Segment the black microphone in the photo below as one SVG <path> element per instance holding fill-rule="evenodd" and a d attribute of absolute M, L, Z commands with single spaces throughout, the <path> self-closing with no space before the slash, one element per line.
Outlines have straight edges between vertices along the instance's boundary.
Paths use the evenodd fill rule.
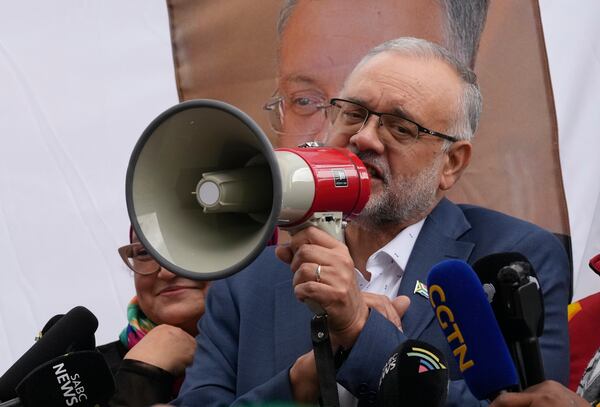
<path fill-rule="evenodd" d="M 45 406 L 50 407 L 93 407 L 106 405 L 113 394 L 115 389 L 114 379 L 103 356 L 98 351 L 82 351 L 72 353 L 55 358 L 38 367 L 31 372 L 17 385 L 16 390 L 18 397 L 5 403 L 0 403 L 0 407 L 18 406 L 27 407 Z"/>
<path fill-rule="evenodd" d="M 87 335 L 89 336 L 84 336 L 78 340 L 74 341 L 63 353 L 69 353 L 79 351 L 87 350 L 91 350 L 95 349 L 96 345 L 95 338 L 93 334 Z M 64 317 L 65 314 L 57 314 L 48 320 L 36 338 L 36 341 L 40 339 L 60 320 Z"/>
<path fill-rule="evenodd" d="M 535 271 L 526 257 L 519 253 L 497 253 L 482 258 L 475 263 L 473 267 L 488 294 L 495 315 L 508 346 L 520 377 L 520 381 L 523 388 L 527 388 L 545 380 L 545 376 L 542 357 L 538 338 L 543 334 L 544 318 L 543 299 Z"/>
<path fill-rule="evenodd" d="M 518 389 L 518 380 L 516 370 L 493 312 L 477 276 L 468 264 L 459 260 L 446 260 L 433 267 L 428 276 L 428 288 L 429 298 L 438 322 L 454 355 L 460 371 L 473 395 L 480 400 L 495 398 L 499 393 Z"/>
<path fill-rule="evenodd" d="M 98 325 L 96 317 L 84 307 L 78 306 L 71 310 L 61 318 L 24 354 L 0 377 L 0 401 L 10 400 L 17 396 L 15 389 L 18 383 L 28 374 L 36 368 L 51 359 L 65 354 L 75 345 L 79 347 L 83 344 L 90 343 L 89 337 L 94 335 Z"/>
<path fill-rule="evenodd" d="M 39 339 L 48 332 L 48 330 L 58 322 L 66 314 L 57 314 L 50 318 L 46 323 L 42 329 L 37 339 Z"/>
<path fill-rule="evenodd" d="M 412 340 L 407 340 L 398 347 L 392 354 L 384 367 L 380 381 L 376 406 L 381 407 L 414 406 L 425 407 L 440 407 L 445 404 L 448 392 L 449 375 L 446 361 L 442 353 L 435 347 L 422 341 Z"/>

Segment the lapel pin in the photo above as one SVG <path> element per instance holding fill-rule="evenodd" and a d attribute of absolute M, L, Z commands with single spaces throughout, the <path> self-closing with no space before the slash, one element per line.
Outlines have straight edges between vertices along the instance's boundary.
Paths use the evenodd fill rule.
<path fill-rule="evenodd" d="M 414 290 L 414 294 L 418 294 L 422 296 L 427 299 L 429 299 L 428 289 L 427 288 L 426 284 L 423 283 L 417 280 L 415 286 Z"/>

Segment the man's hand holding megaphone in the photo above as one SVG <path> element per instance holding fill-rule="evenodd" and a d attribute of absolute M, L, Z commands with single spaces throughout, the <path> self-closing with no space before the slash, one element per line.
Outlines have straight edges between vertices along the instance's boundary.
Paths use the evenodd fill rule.
<path fill-rule="evenodd" d="M 374 308 L 401 329 L 401 319 L 410 304 L 408 297 L 400 296 L 392 300 L 382 295 L 361 292 L 357 284 L 355 266 L 346 245 L 323 230 L 311 226 L 303 229 L 292 235 L 289 244 L 277 247 L 276 254 L 281 260 L 290 264 L 291 270 L 294 274 L 293 281 L 295 295 L 300 301 L 317 303 L 327 312 L 330 335 L 333 348 L 351 349 L 367 320 L 370 308 Z M 319 389 L 314 353 L 311 351 L 298 358 L 290 370 L 290 378 L 295 400 L 301 402 L 312 402 L 317 398 Z"/>
<path fill-rule="evenodd" d="M 289 246 L 280 246 L 276 253 L 281 260 L 290 264 L 291 270 L 294 274 L 293 283 L 296 297 L 303 302 L 310 300 L 321 305 L 327 313 L 331 340 L 334 347 L 340 346 L 349 349 L 362 329 L 367 318 L 369 311 L 356 282 L 354 264 L 346 246 L 327 233 L 315 227 L 308 227 L 294 234 L 291 239 Z M 320 267 L 320 278 L 315 272 Z"/>
<path fill-rule="evenodd" d="M 401 318 L 411 302 L 405 295 L 391 300 L 386 296 L 361 292 L 356 281 L 355 265 L 345 244 L 337 240 L 329 234 L 315 227 L 308 227 L 292 235 L 290 244 L 277 247 L 276 255 L 283 261 L 290 264 L 291 270 L 294 274 L 293 281 L 296 298 L 301 301 L 309 300 L 320 304 L 328 314 L 328 321 L 333 348 L 340 346 L 349 350 L 360 333 L 369 313 L 369 308 L 375 308 L 401 329 Z M 318 278 L 316 271 L 318 267 L 320 271 Z"/>

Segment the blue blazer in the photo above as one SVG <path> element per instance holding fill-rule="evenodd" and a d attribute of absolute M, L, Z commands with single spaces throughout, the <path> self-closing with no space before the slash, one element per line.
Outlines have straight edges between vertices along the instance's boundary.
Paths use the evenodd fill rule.
<path fill-rule="evenodd" d="M 382 368 L 392 352 L 407 338 L 427 341 L 444 352 L 449 363 L 452 377 L 447 405 L 452 406 L 484 405 L 473 397 L 460 376 L 450 349 L 437 322 L 428 299 L 414 292 L 416 281 L 426 283 L 429 269 L 444 259 L 461 259 L 471 263 L 486 255 L 501 252 L 520 252 L 530 260 L 539 277 L 545 304 L 545 320 L 544 333 L 540 340 L 547 378 L 567 384 L 569 356 L 567 322 L 567 309 L 570 272 L 566 253 L 560 242 L 550 233 L 534 225 L 497 212 L 473 206 L 454 204 L 444 198 L 426 220 L 407 263 L 398 294 L 410 296 L 411 304 L 402 321 L 403 333 L 375 310 L 371 310 L 368 320 L 347 359 L 337 373 L 337 381 L 359 398 L 361 406 L 374 401 Z M 293 400 L 287 372 L 298 357 L 311 350 L 310 329 L 311 311 L 294 297 L 291 274 L 288 266 L 275 257 L 273 248 L 267 248 L 249 267 L 229 278 L 215 282 L 209 290 L 205 314 L 200 322 L 194 363 L 186 370 L 186 377 L 175 406 L 216 406 L 278 400 Z"/>

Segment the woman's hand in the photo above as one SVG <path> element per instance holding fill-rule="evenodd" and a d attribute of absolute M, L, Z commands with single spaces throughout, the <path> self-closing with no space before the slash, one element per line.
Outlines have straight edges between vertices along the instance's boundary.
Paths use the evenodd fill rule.
<path fill-rule="evenodd" d="M 182 329 L 166 324 L 162 324 L 157 326 L 147 333 L 146 336 L 127 353 L 124 358 L 136 360 L 164 369 L 176 377 L 182 375 L 186 367 L 192 363 L 196 346 L 196 342 L 194 338 Z"/>

